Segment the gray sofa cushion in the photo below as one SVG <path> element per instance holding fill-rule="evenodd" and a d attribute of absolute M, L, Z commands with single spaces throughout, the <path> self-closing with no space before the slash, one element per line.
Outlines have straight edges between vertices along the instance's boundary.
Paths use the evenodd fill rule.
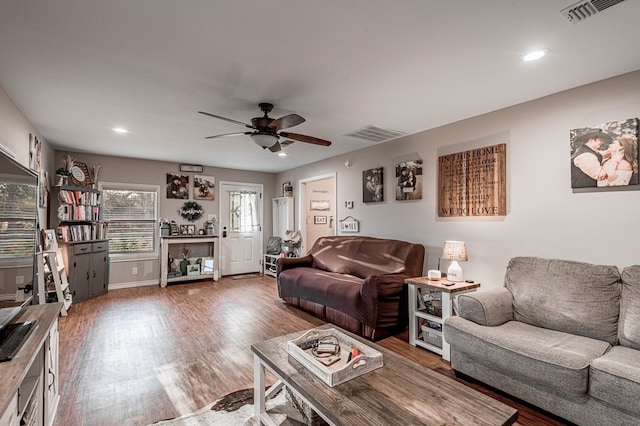
<path fill-rule="evenodd" d="M 505 277 L 505 285 L 513 295 L 514 318 L 519 321 L 536 326 L 606 341 L 612 344 L 617 343 L 619 309 L 621 288 L 619 270 L 614 266 L 605 266 L 573 261 L 527 257 L 517 257 L 510 260 Z"/>
<path fill-rule="evenodd" d="M 458 351 L 464 352 L 477 361 L 503 374 L 531 384 L 548 387 L 568 394 L 580 396 L 587 394 L 589 379 L 589 366 L 592 360 L 604 354 L 611 346 L 606 342 L 589 338 L 541 328 L 515 321 L 511 321 L 496 327 L 481 326 L 460 317 L 452 317 L 445 320 L 444 335 L 447 342 Z"/>
<path fill-rule="evenodd" d="M 618 337 L 621 345 L 640 350 L 640 265 L 635 265 L 624 269 L 622 275 L 622 290 L 621 311 L 618 332 Z"/>
<path fill-rule="evenodd" d="M 640 405 L 638 401 L 640 394 L 640 351 L 620 346 L 616 346 L 603 356 L 593 361 L 591 368 L 590 395 L 636 415 L 640 414 Z"/>
<path fill-rule="evenodd" d="M 504 287 L 499 289 L 483 290 L 458 296 L 458 314 L 462 317 L 480 325 L 491 326 L 497 326 L 509 321 L 513 320 L 513 313 L 512 304 L 513 300 L 511 292 Z"/>

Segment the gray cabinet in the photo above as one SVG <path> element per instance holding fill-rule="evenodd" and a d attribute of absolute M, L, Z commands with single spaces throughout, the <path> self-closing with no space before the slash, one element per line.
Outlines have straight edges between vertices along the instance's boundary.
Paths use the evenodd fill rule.
<path fill-rule="evenodd" d="M 78 302 L 107 293 L 108 287 L 108 260 L 109 256 L 108 245 L 108 240 L 93 241 L 87 241 L 64 243 L 60 243 L 68 270 L 68 278 L 74 302 Z"/>

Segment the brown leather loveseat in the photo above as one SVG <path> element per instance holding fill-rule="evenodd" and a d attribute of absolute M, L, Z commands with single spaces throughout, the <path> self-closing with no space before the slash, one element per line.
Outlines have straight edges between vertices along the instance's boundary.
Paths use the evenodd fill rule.
<path fill-rule="evenodd" d="M 422 275 L 425 250 L 422 245 L 402 241 L 358 236 L 331 236 L 319 238 L 306 256 L 298 258 L 280 258 L 277 263 L 277 283 L 279 295 L 284 301 L 325 320 L 357 334 L 373 340 L 403 330 L 407 323 L 407 303 L 404 279 Z"/>

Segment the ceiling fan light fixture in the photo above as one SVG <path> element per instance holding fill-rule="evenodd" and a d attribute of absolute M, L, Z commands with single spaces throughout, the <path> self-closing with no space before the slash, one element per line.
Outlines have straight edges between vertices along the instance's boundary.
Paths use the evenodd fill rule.
<path fill-rule="evenodd" d="M 287 155 L 287 153 L 283 151 L 279 152 L 277 155 L 280 157 L 286 157 Z"/>
<path fill-rule="evenodd" d="M 274 135 L 263 133 L 255 133 L 250 135 L 251 138 L 256 144 L 264 149 L 268 148 L 274 145 L 278 141 L 278 137 Z"/>

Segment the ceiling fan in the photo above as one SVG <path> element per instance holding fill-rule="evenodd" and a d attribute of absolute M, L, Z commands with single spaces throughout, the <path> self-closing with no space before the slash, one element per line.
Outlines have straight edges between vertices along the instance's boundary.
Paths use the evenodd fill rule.
<path fill-rule="evenodd" d="M 247 124 L 242 122 L 202 111 L 198 111 L 198 113 L 244 126 L 254 130 L 245 132 L 236 132 L 210 136 L 206 137 L 208 139 L 231 136 L 242 135 L 249 135 L 253 141 L 264 149 L 268 149 L 272 152 L 277 152 L 281 150 L 283 146 L 293 143 L 292 141 L 283 141 L 282 146 L 279 142 L 280 137 L 292 139 L 296 141 L 308 143 L 323 146 L 331 146 L 330 141 L 311 136 L 281 131 L 282 129 L 286 129 L 302 123 L 306 120 L 297 114 L 291 114 L 275 119 L 270 118 L 268 114 L 273 109 L 273 105 L 269 103 L 260 103 L 259 108 L 264 113 L 264 117 L 256 117 L 251 119 L 251 124 Z"/>

